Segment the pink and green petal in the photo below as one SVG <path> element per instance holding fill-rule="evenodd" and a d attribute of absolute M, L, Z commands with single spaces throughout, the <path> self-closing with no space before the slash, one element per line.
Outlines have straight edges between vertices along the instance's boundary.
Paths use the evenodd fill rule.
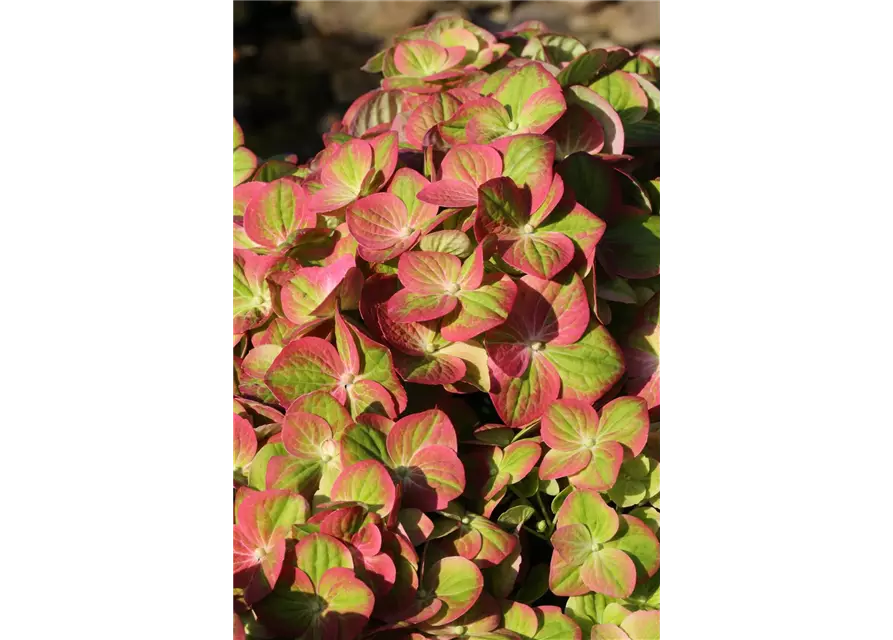
<path fill-rule="evenodd" d="M 463 208 L 477 205 L 477 189 L 475 185 L 452 179 L 443 179 L 426 186 L 419 194 L 419 198 L 424 202 L 434 205 Z"/>
<path fill-rule="evenodd" d="M 506 630 L 519 634 L 525 638 L 533 638 L 538 630 L 539 624 L 535 610 L 531 607 L 525 604 L 508 600 L 504 600 L 501 604 L 503 619 L 503 625 Z"/>
<path fill-rule="evenodd" d="M 660 634 L 660 610 L 654 611 L 637 611 L 633 612 L 622 621 L 620 626 L 628 635 L 631 640 L 659 640 Z"/>
<path fill-rule="evenodd" d="M 442 178 L 454 180 L 477 187 L 490 180 L 501 176 L 503 171 L 503 161 L 498 151 L 489 146 L 473 144 L 455 146 L 448 151 L 441 164 Z M 477 202 L 472 202 L 469 206 L 473 206 Z"/>
<path fill-rule="evenodd" d="M 398 276 L 401 282 L 409 291 L 425 294 L 442 294 L 458 281 L 462 268 L 462 264 L 456 256 L 445 253 L 415 251 L 401 255 L 398 264 Z"/>
<path fill-rule="evenodd" d="M 525 440 L 512 443 L 505 448 L 503 457 L 499 464 L 499 469 L 510 474 L 512 484 L 520 481 L 530 473 L 540 458 L 541 452 L 541 447 L 539 443 L 531 440 Z"/>
<path fill-rule="evenodd" d="M 567 497 L 556 515 L 556 521 L 559 527 L 568 526 L 574 524 L 582 524 L 588 528 L 595 542 L 603 543 L 609 540 L 617 533 L 620 523 L 618 515 L 601 497 L 598 492 L 592 490 L 576 489 Z"/>
<path fill-rule="evenodd" d="M 354 382 L 345 388 L 349 399 L 351 415 L 355 418 L 361 414 L 367 413 L 378 414 L 392 418 L 395 418 L 398 414 L 393 398 L 388 390 L 381 384 L 373 380 L 363 379 Z"/>
<path fill-rule="evenodd" d="M 433 128 L 452 117 L 461 106 L 462 101 L 449 93 L 438 93 L 428 99 L 414 110 L 408 118 L 404 127 L 404 132 L 408 143 L 416 149 L 421 149 L 426 134 Z"/>
<path fill-rule="evenodd" d="M 322 617 L 320 629 L 321 637 L 336 640 L 353 640 L 361 634 L 373 610 L 375 600 L 371 590 L 355 576 L 354 572 L 345 568 L 337 567 L 330 569 L 323 574 L 317 587 L 317 593 L 326 604 Z"/>
<path fill-rule="evenodd" d="M 290 275 L 282 288 L 280 296 L 282 311 L 286 318 L 297 325 L 301 325 L 316 317 L 331 317 L 334 313 L 336 298 L 342 283 L 346 282 L 356 264 L 355 258 L 351 255 L 346 255 L 323 267 L 302 267 Z"/>
<path fill-rule="evenodd" d="M 591 452 L 587 449 L 568 451 L 569 450 L 550 449 L 544 456 L 539 468 L 539 477 L 543 480 L 555 479 L 572 475 L 584 470 L 590 463 L 592 456 Z"/>
<path fill-rule="evenodd" d="M 561 91 L 556 86 L 536 91 L 524 105 L 515 120 L 518 124 L 519 130 L 526 133 L 539 134 L 544 133 L 558 121 L 566 109 L 566 103 Z"/>
<path fill-rule="evenodd" d="M 618 442 L 628 447 L 635 456 L 639 455 L 647 442 L 650 421 L 648 415 L 647 403 L 643 399 L 636 397 L 622 397 L 611 401 L 602 408 L 600 420 L 598 426 L 598 439 Z"/>
<path fill-rule="evenodd" d="M 562 612 L 561 609 L 555 606 L 539 606 L 537 610 L 539 621 L 539 628 L 533 640 L 582 640 L 583 634 L 579 626 L 569 617 Z"/>
<path fill-rule="evenodd" d="M 549 588 L 553 594 L 563 597 L 568 596 L 580 596 L 592 591 L 584 584 L 580 575 L 580 566 L 573 566 L 565 562 L 557 552 L 553 551 L 549 568 Z"/>
<path fill-rule="evenodd" d="M 530 190 L 519 187 L 509 178 L 504 177 L 491 180 L 478 187 L 478 214 L 475 224 L 475 236 L 480 242 L 490 233 L 513 240 L 528 221 L 531 209 L 531 195 Z"/>
<path fill-rule="evenodd" d="M 383 386 L 393 397 L 397 413 L 401 413 L 405 409 L 407 400 L 406 392 L 400 383 L 393 366 L 393 360 L 389 349 L 371 339 L 355 327 L 351 326 L 350 330 L 356 341 L 360 353 L 361 363 L 361 378 L 377 382 Z"/>
<path fill-rule="evenodd" d="M 281 441 L 287 452 L 294 457 L 306 459 L 318 459 L 320 455 L 320 449 L 324 442 L 333 438 L 333 433 L 328 423 L 319 416 L 290 409 L 287 413 L 282 425 L 281 436 Z"/>
<path fill-rule="evenodd" d="M 465 470 L 454 450 L 442 445 L 433 445 L 422 448 L 411 457 L 407 465 L 398 466 L 395 472 L 402 481 L 402 504 L 408 507 L 414 507 L 426 512 L 445 508 L 449 502 L 462 494 L 465 489 Z"/>
<path fill-rule="evenodd" d="M 506 321 L 513 306 L 517 293 L 517 285 L 509 276 L 505 275 L 492 285 L 485 285 L 473 291 L 460 291 L 458 298 L 459 304 L 451 313 L 446 316 L 441 326 L 441 334 L 444 339 L 454 342 L 464 342 L 500 325 Z"/>
<path fill-rule="evenodd" d="M 580 576 L 585 585 L 591 590 L 615 598 L 627 598 L 635 588 L 636 576 L 636 568 L 629 556 L 621 550 L 612 548 L 604 548 L 592 554 L 580 567 Z"/>
<path fill-rule="evenodd" d="M 553 164 L 555 160 L 556 149 L 555 142 L 547 136 L 531 134 L 513 136 L 497 141 L 492 145 L 503 153 L 504 159 L 503 175 L 511 179 L 517 185 L 530 187 L 532 210 L 538 209 L 550 190 L 553 180 Z"/>
<path fill-rule="evenodd" d="M 542 278 L 548 280 L 553 278 L 572 261 L 574 250 L 574 246 L 570 239 L 561 233 L 541 231 L 537 230 L 533 233 L 522 235 L 504 250 L 501 257 L 505 262 L 526 274 Z"/>
<path fill-rule="evenodd" d="M 252 198 L 244 212 L 244 223 L 245 232 L 252 241 L 267 248 L 276 249 L 293 241 L 298 231 L 315 226 L 315 215 L 306 208 L 307 196 L 302 187 L 290 179 L 284 178 L 267 184 L 264 189 Z"/>
<path fill-rule="evenodd" d="M 570 477 L 571 484 L 575 487 L 603 491 L 610 489 L 615 484 L 623 458 L 623 448 L 619 443 L 610 441 L 601 441 L 593 448 L 591 461 L 587 467 Z"/>
<path fill-rule="evenodd" d="M 343 366 L 334 347 L 323 339 L 312 337 L 306 337 L 294 341 L 285 347 L 270 367 L 264 381 L 280 402 L 286 404 L 303 395 L 320 389 L 333 391 L 338 387 L 343 370 Z"/>
<path fill-rule="evenodd" d="M 430 355 L 417 356 L 407 355 L 395 352 L 394 357 L 396 370 L 405 381 L 421 384 L 436 385 L 446 385 L 458 382 L 466 376 L 467 370 L 465 362 L 460 358 L 438 353 Z"/>
<path fill-rule="evenodd" d="M 365 460 L 377 460 L 389 467 L 393 464 L 387 451 L 386 434 L 371 425 L 358 422 L 344 430 L 340 439 L 340 453 L 342 461 L 347 466 Z"/>
<path fill-rule="evenodd" d="M 414 230 L 409 227 L 409 217 L 405 203 L 394 193 L 376 193 L 357 200 L 347 208 L 346 219 L 351 234 L 363 248 L 374 250 L 386 250 L 411 236 Z"/>
<path fill-rule="evenodd" d="M 562 234 L 572 241 L 579 259 L 572 264 L 583 273 L 589 270 L 592 266 L 597 245 L 605 232 L 606 226 L 603 221 L 578 203 L 565 200 L 559 206 L 545 222 L 538 228 L 538 232 L 553 232 Z"/>
<path fill-rule="evenodd" d="M 254 431 L 250 423 L 245 418 L 233 413 L 233 454 L 234 468 L 242 468 L 248 465 L 254 457 L 257 450 L 257 439 Z"/>
<path fill-rule="evenodd" d="M 576 152 L 582 152 L 592 154 L 598 153 L 604 147 L 605 141 L 604 131 L 599 121 L 587 111 L 577 104 L 570 104 L 565 113 L 548 131 L 548 135 L 556 141 L 556 159 L 560 160 Z"/>
<path fill-rule="evenodd" d="M 528 102 L 542 89 L 550 89 L 560 94 L 560 86 L 552 75 L 542 66 L 536 63 L 530 63 L 514 70 L 508 75 L 496 91 L 492 94 L 492 98 L 496 100 L 507 108 L 511 113 L 513 119 L 517 120 Z"/>
<path fill-rule="evenodd" d="M 365 460 L 347 467 L 341 472 L 332 489 L 332 500 L 345 502 L 356 501 L 368 505 L 371 510 L 383 516 L 388 515 L 393 508 L 396 497 L 396 491 L 392 480 L 387 470 L 381 463 L 374 460 Z"/>
<path fill-rule="evenodd" d="M 591 555 L 593 540 L 587 527 L 582 524 L 572 524 L 559 527 L 552 536 L 550 541 L 554 549 L 567 564 L 574 566 L 579 566 Z"/>
<path fill-rule="evenodd" d="M 648 110 L 648 98 L 641 86 L 631 74 L 621 70 L 617 70 L 599 79 L 588 87 L 607 100 L 617 113 L 624 125 L 631 125 L 641 120 L 646 114 Z"/>
<path fill-rule="evenodd" d="M 423 584 L 428 590 L 433 592 L 443 605 L 435 615 L 427 621 L 431 626 L 443 626 L 465 614 L 477 601 L 483 591 L 484 581 L 479 568 L 471 561 L 461 557 L 454 556 L 439 560 L 426 571 Z"/>
<path fill-rule="evenodd" d="M 319 533 L 311 533 L 300 539 L 294 549 L 296 561 L 298 568 L 305 573 L 317 590 L 320 588 L 322 578 L 327 571 L 339 567 L 347 569 L 353 569 L 354 565 L 351 554 L 346 546 L 334 537 Z"/>
<path fill-rule="evenodd" d="M 624 125 L 620 117 L 608 101 L 590 88 L 583 86 L 571 86 L 566 97 L 569 105 L 577 105 L 584 109 L 598 121 L 602 128 L 604 135 L 604 145 L 601 152 L 608 154 L 622 154 L 624 149 L 625 141 Z"/>
<path fill-rule="evenodd" d="M 406 416 L 396 422 L 387 436 L 387 445 L 388 451 L 395 465 L 407 465 L 415 453 L 427 446 L 440 445 L 448 448 L 455 452 L 458 444 L 454 427 L 446 413 L 439 409 L 433 409 Z"/>
<path fill-rule="evenodd" d="M 433 523 L 429 517 L 419 509 L 404 507 L 400 509 L 398 517 L 402 529 L 413 545 L 417 546 L 428 540 L 433 531 Z"/>
<path fill-rule="evenodd" d="M 593 325 L 577 343 L 565 346 L 554 346 L 550 344 L 544 351 L 545 356 L 554 367 L 561 380 L 561 397 L 577 399 L 587 403 L 595 402 L 612 388 L 621 378 L 625 370 L 621 351 L 605 327 Z"/>
<path fill-rule="evenodd" d="M 543 417 L 541 432 L 544 441 L 550 448 L 569 451 L 594 445 L 599 416 L 591 405 L 575 400 L 564 399 L 551 405 Z"/>
<path fill-rule="evenodd" d="M 498 414 L 506 425 L 514 427 L 521 427 L 541 417 L 548 406 L 558 398 L 561 381 L 555 368 L 544 358 L 537 355 L 532 358 L 530 367 L 520 376 L 510 376 L 491 362 L 490 368 L 491 380 L 490 397 Z"/>
<path fill-rule="evenodd" d="M 323 391 L 318 391 L 303 396 L 294 401 L 288 408 L 286 416 L 293 412 L 308 413 L 319 417 L 326 421 L 332 430 L 333 438 L 338 439 L 343 431 L 353 423 L 348 411 L 329 394 Z"/>
<path fill-rule="evenodd" d="M 438 319 L 448 314 L 456 308 L 458 303 L 458 298 L 444 293 L 417 293 L 408 289 L 403 289 L 390 298 L 387 307 L 387 311 L 391 320 L 397 323 L 420 322 Z M 402 255 L 413 255 L 410 253 Z"/>
<path fill-rule="evenodd" d="M 321 175 L 322 183 L 326 186 L 340 186 L 356 194 L 360 193 L 361 187 L 373 165 L 373 148 L 366 140 L 352 139 L 339 146 L 327 159 L 322 168 Z"/>
<path fill-rule="evenodd" d="M 660 566 L 659 547 L 659 542 L 656 536 L 646 524 L 636 517 L 628 515 L 621 515 L 619 528 L 614 538 L 605 543 L 605 547 L 621 550 L 631 557 L 635 563 L 639 565 L 644 574 L 650 577 L 656 573 Z"/>
<path fill-rule="evenodd" d="M 245 147 L 239 147 L 233 150 L 233 185 L 234 187 L 246 181 L 254 172 L 258 164 L 258 158 L 254 153 Z"/>

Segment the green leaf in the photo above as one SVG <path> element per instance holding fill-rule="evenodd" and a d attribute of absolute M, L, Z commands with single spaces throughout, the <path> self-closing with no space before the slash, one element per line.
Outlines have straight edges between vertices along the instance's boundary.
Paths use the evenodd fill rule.
<path fill-rule="evenodd" d="M 565 613 L 579 625 L 584 633 L 584 637 L 588 638 L 593 626 L 599 623 L 606 604 L 606 597 L 602 594 L 590 593 L 582 596 L 571 596 L 566 603 Z"/>
<path fill-rule="evenodd" d="M 356 424 L 344 431 L 340 441 L 343 463 L 349 465 L 364 460 L 376 460 L 388 466 L 392 464 L 387 451 L 385 434 L 370 426 L 363 424 Z"/>
<path fill-rule="evenodd" d="M 233 186 L 235 187 L 248 179 L 257 167 L 258 161 L 257 156 L 247 148 L 243 147 L 239 147 L 233 151 L 233 175 L 234 179 Z"/>
<path fill-rule="evenodd" d="M 498 517 L 497 522 L 508 525 L 510 529 L 517 528 L 533 516 L 536 512 L 534 508 L 528 504 L 519 504 L 509 508 Z"/>
<path fill-rule="evenodd" d="M 603 543 L 613 538 L 618 530 L 619 524 L 618 515 L 601 497 L 598 492 L 586 489 L 577 489 L 567 498 L 557 514 L 557 523 L 559 527 L 575 524 L 583 524 L 589 529 L 595 542 Z"/>
<path fill-rule="evenodd" d="M 620 525 L 614 538 L 603 545 L 607 548 L 614 548 L 622 550 L 631 557 L 641 577 L 653 575 L 659 567 L 659 543 L 655 535 L 640 519 L 627 515 L 620 515 Z"/>
<path fill-rule="evenodd" d="M 585 334 L 577 343 L 566 346 L 549 346 L 542 352 L 554 366 L 560 376 L 562 385 L 561 397 L 581 400 L 590 404 L 603 396 L 621 377 L 625 369 L 620 349 L 605 327 L 592 323 Z"/>

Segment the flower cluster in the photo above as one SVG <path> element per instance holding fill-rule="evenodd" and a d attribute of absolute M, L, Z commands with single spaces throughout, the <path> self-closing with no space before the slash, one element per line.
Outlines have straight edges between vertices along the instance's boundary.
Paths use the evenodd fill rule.
<path fill-rule="evenodd" d="M 234 120 L 233 319 L 234 379 L 234 638 L 321 640 L 459 638 L 544 638 L 652 640 L 659 634 L 659 51 L 592 48 L 533 21 L 496 35 L 460 18 L 442 18 L 403 33 L 363 68 L 383 76 L 380 88 L 359 98 L 324 138 L 325 149 L 304 164 L 290 154 L 262 160 L 245 146 L 242 131 Z"/>

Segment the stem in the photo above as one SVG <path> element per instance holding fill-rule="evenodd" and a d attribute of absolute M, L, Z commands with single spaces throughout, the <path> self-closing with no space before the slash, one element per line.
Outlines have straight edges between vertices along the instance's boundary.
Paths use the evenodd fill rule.
<path fill-rule="evenodd" d="M 536 498 L 537 502 L 539 506 L 542 511 L 544 520 L 545 520 L 549 526 L 549 530 L 551 533 L 553 526 L 553 522 L 549 510 L 546 509 L 541 498 L 541 494 L 537 491 Z"/>
<path fill-rule="evenodd" d="M 525 525 L 523 525 L 523 529 L 527 531 L 528 533 L 537 537 L 544 540 L 549 541 L 550 539 L 546 536 L 530 528 Z"/>

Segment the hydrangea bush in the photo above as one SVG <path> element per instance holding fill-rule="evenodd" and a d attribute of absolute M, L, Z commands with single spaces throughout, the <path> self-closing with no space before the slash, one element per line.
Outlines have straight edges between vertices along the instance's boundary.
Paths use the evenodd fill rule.
<path fill-rule="evenodd" d="M 593 48 L 533 21 L 495 35 L 459 18 L 443 18 L 400 35 L 363 68 L 382 75 L 381 88 L 360 97 L 324 138 L 325 149 L 304 164 L 291 154 L 261 160 L 245 146 L 242 131 L 234 121 L 233 321 L 234 369 L 234 638 L 423 640 L 427 638 L 649 640 L 659 637 L 659 51 Z"/>

